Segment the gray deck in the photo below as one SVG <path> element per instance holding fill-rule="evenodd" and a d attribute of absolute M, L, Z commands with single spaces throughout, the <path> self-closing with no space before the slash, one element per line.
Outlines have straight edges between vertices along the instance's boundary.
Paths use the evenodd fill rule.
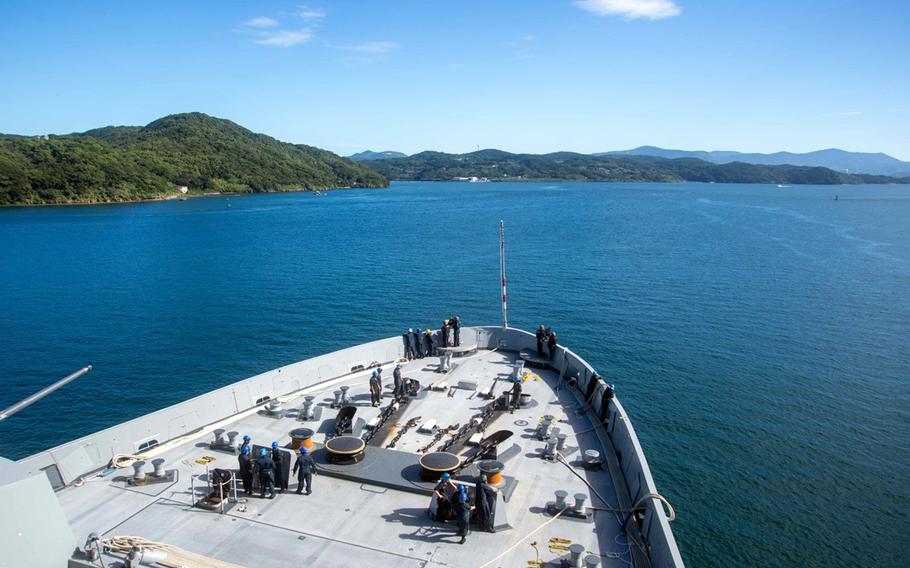
<path fill-rule="evenodd" d="M 237 468 L 236 456 L 208 450 L 208 435 L 162 452 L 168 468 L 179 470 L 176 483 L 131 488 L 110 476 L 63 489 L 57 495 L 76 535 L 97 531 L 103 536 L 132 535 L 159 541 L 236 564 L 266 568 L 305 565 L 326 566 L 475 567 L 483 565 L 547 520 L 544 508 L 556 489 L 588 495 L 588 506 L 604 506 L 566 466 L 541 459 L 543 444 L 532 433 L 541 416 L 549 413 L 560 419 L 559 428 L 570 435 L 568 446 L 604 451 L 587 416 L 574 413 L 579 403 L 574 392 L 566 389 L 553 393 L 558 378 L 552 371 L 535 369 L 542 381 L 528 380 L 523 386 L 536 402 L 532 407 L 498 415 L 486 430 L 488 434 L 504 428 L 515 432 L 505 446 L 517 443 L 521 449 L 505 462 L 505 474 L 518 480 L 506 508 L 512 529 L 491 534 L 473 530 L 466 545 L 458 545 L 454 525 L 435 524 L 426 514 L 430 499 L 420 494 L 320 475 L 314 479 L 314 494 L 300 497 L 292 491 L 271 500 L 250 499 L 224 515 L 191 507 L 190 478 L 205 473 L 205 467 L 193 462 L 205 454 L 217 458 L 209 467 Z M 490 566 L 525 568 L 537 556 L 529 543 L 537 540 L 541 561 L 555 563 L 569 553 L 548 550 L 547 542 L 552 536 L 568 539 L 601 556 L 602 566 L 626 566 L 632 559 L 613 513 L 598 511 L 590 523 L 561 517 Z M 396 421 L 402 425 L 413 416 L 435 419 L 440 426 L 466 421 L 488 402 L 468 390 L 456 389 L 453 398 L 442 392 L 431 392 L 409 404 Z M 462 379 L 476 379 L 482 389 L 494 380 L 508 378 L 516 354 L 485 351 L 453 360 L 457 365 L 446 380 L 453 387 Z M 279 420 L 251 412 L 240 417 L 227 428 L 251 435 L 255 444 L 289 443 L 288 431 L 301 426 L 294 413 Z M 381 410 L 368 405 L 367 370 L 344 380 L 359 407 L 357 416 L 369 420 Z M 436 357 L 405 364 L 403 376 L 419 379 L 424 387 L 443 377 L 435 372 Z M 609 471 L 581 472 L 613 506 L 619 503 Z M 432 437 L 413 428 L 395 445 L 398 451 L 416 454 Z M 338 383 L 306 390 L 327 406 Z M 315 443 L 324 443 L 327 428 L 316 428 Z M 322 420 L 331 423 L 336 411 L 325 407 Z M 385 383 L 391 387 L 392 366 L 385 366 Z M 287 408 L 300 408 L 303 395 L 287 403 Z M 508 384 L 500 380 L 494 390 L 501 392 Z M 568 460 L 580 458 L 577 450 Z"/>

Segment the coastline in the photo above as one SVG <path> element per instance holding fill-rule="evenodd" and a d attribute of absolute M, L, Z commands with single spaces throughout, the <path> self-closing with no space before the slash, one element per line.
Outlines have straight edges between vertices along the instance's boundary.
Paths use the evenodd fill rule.
<path fill-rule="evenodd" d="M 42 207 L 96 206 L 103 205 L 118 205 L 148 203 L 212 197 L 250 195 L 258 193 L 303 193 L 324 192 L 354 189 L 385 189 L 389 187 L 356 187 L 346 186 L 344 187 L 305 189 L 294 189 L 256 192 L 252 191 L 236 192 L 213 192 L 178 194 L 143 199 L 116 201 L 89 201 L 67 202 L 0 204 L 0 209 L 9 208 Z"/>
<path fill-rule="evenodd" d="M 6 204 L 0 205 L 0 209 L 36 207 L 63 207 L 137 204 L 192 199 L 278 193 L 302 193 L 327 192 L 354 189 L 387 189 L 391 186 L 377 187 L 355 186 L 311 189 L 295 189 L 255 192 L 213 192 L 178 194 L 144 199 L 117 201 L 96 201 L 32 204 L 28 203 Z M 776 184 L 761 182 L 722 182 L 684 181 L 665 182 L 661 181 L 602 181 L 557 179 L 524 179 L 490 180 L 486 182 L 470 182 L 462 180 L 429 180 L 395 179 L 389 180 L 390 183 L 427 183 L 484 185 L 493 183 L 498 184 L 531 183 L 535 184 L 554 183 L 647 185 L 666 184 L 761 186 L 775 186 Z M 786 189 L 794 189 L 802 187 L 830 187 L 880 186 L 884 187 L 897 186 L 905 186 L 910 187 L 910 183 L 873 183 L 863 184 L 844 183 L 840 184 L 794 184 Z"/>

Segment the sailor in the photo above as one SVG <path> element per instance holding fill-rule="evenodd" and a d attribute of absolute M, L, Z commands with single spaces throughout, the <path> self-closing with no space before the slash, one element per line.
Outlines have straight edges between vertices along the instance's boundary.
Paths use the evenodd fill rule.
<path fill-rule="evenodd" d="M 443 320 L 441 328 L 441 347 L 449 347 L 449 320 L 447 319 Z"/>
<path fill-rule="evenodd" d="M 240 454 L 238 458 L 239 464 L 240 475 L 244 491 L 244 493 L 248 496 L 252 495 L 253 489 L 253 464 L 250 455 L 250 448 L 247 444 L 241 447 Z"/>
<path fill-rule="evenodd" d="M 269 455 L 267 448 L 261 448 L 259 451 L 259 457 L 256 463 L 259 475 L 260 497 L 264 499 L 267 488 L 270 494 L 269 499 L 275 498 L 275 465 Z"/>
<path fill-rule="evenodd" d="M 454 342 L 454 346 L 460 346 L 460 331 L 461 325 L 459 316 L 455 316 L 452 318 L 453 326 Z"/>
<path fill-rule="evenodd" d="M 454 504 L 456 519 L 458 526 L 458 535 L 462 537 L 458 544 L 465 544 L 466 537 L 469 532 L 471 513 L 473 509 L 470 503 L 469 498 L 464 485 L 459 485 L 459 490 L 454 497 Z"/>
<path fill-rule="evenodd" d="M 249 449 L 249 451 L 252 451 L 251 446 L 251 437 L 248 435 L 244 435 L 242 439 L 243 440 L 241 445 L 238 447 L 242 454 L 242 452 L 244 448 L 245 447 Z"/>
<path fill-rule="evenodd" d="M 402 334 L 404 343 L 405 351 L 405 358 L 411 360 L 415 358 L 415 346 L 413 342 L 413 330 L 409 328 L 407 331 Z"/>
<path fill-rule="evenodd" d="M 381 390 L 382 392 L 381 382 L 378 373 L 374 370 L 369 380 L 369 384 L 371 399 L 371 405 L 375 407 L 381 403 Z"/>
<path fill-rule="evenodd" d="M 519 408 L 522 392 L 522 383 L 521 379 L 516 377 L 517 378 L 513 378 L 513 385 L 511 391 L 511 412 L 514 412 L 515 409 Z"/>
<path fill-rule="evenodd" d="M 546 340 L 546 332 L 545 328 L 543 324 L 541 324 L 538 329 L 536 333 L 536 340 L 537 354 L 541 359 L 544 355 L 543 351 Z"/>
<path fill-rule="evenodd" d="M 283 489 L 287 489 L 288 481 L 284 477 L 284 471 L 282 466 L 283 456 L 281 451 L 277 442 L 273 441 L 271 445 L 271 457 L 275 467 L 275 483 L 278 493 L 283 493 Z"/>
<path fill-rule="evenodd" d="M 305 495 L 311 494 L 312 484 L 312 476 L 317 474 L 314 459 L 309 455 L 306 447 L 301 447 L 299 456 L 297 459 L 293 468 L 293 472 L 297 475 L 298 485 L 296 493 L 301 494 L 305 486 Z"/>
<path fill-rule="evenodd" d="M 424 331 L 425 347 L 425 351 L 427 356 L 434 356 L 434 347 L 432 335 L 433 335 L 433 331 L 431 329 L 427 329 Z"/>
<path fill-rule="evenodd" d="M 600 414 L 605 425 L 609 418 L 609 412 L 610 414 L 609 406 L 615 395 L 615 384 L 606 384 L 604 392 L 601 399 L 601 407 Z"/>
<path fill-rule="evenodd" d="M 424 358 L 425 355 L 423 345 L 421 339 L 421 331 L 418 327 L 414 335 L 414 340 L 416 347 L 416 354 L 418 358 Z"/>
<path fill-rule="evenodd" d="M 593 397 L 597 387 L 598 381 L 602 379 L 602 376 L 595 370 L 588 382 L 585 397 L 586 404 L 591 405 Z"/>
<path fill-rule="evenodd" d="M 446 523 L 450 516 L 452 508 L 451 493 L 455 488 L 455 484 L 451 481 L 449 473 L 443 473 L 439 481 L 434 489 L 434 494 L 436 501 L 436 508 L 435 521 Z"/>
<path fill-rule="evenodd" d="M 479 521 L 482 529 L 491 533 L 495 532 L 494 524 L 497 495 L 499 493 L 499 489 L 489 484 L 487 476 L 483 473 L 480 477 L 480 483 L 477 490 L 477 494 L 475 499 L 478 512 Z"/>
<path fill-rule="evenodd" d="M 547 343 L 549 353 L 549 357 L 551 361 L 554 359 L 557 345 L 557 335 L 555 331 L 551 329 L 548 334 Z"/>
<path fill-rule="evenodd" d="M 396 400 L 400 399 L 404 394 L 404 382 L 401 373 L 401 364 L 396 364 L 396 365 L 393 371 L 394 388 L 393 395 Z"/>

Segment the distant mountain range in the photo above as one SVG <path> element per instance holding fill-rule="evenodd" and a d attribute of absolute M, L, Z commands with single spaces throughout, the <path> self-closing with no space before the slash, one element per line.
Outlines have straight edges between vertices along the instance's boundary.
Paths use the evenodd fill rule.
<path fill-rule="evenodd" d="M 730 183 L 810 184 L 910 183 L 910 178 L 901 179 L 885 176 L 845 173 L 822 167 L 750 164 L 739 162 L 720 164 L 694 158 L 671 159 L 645 155 L 605 155 L 597 156 L 567 152 L 538 155 L 530 154 L 514 154 L 498 150 L 483 150 L 464 154 L 451 154 L 436 152 L 423 152 L 405 157 L 361 161 L 387 178 L 395 180 L 449 180 L 468 177 L 487 178 L 491 181 L 540 180 L 605 181 L 612 182 L 677 182 L 684 181 Z"/>
<path fill-rule="evenodd" d="M 634 149 L 593 154 L 597 156 L 638 155 L 653 156 L 670 159 L 685 158 L 695 158 L 718 164 L 738 162 L 767 165 L 785 165 L 825 167 L 839 172 L 873 174 L 903 177 L 910 176 L 910 162 L 904 162 L 883 153 L 873 153 L 851 152 L 838 149 L 828 149 L 805 153 L 778 152 L 769 154 L 753 153 L 744 153 L 733 151 L 691 151 L 668 149 L 651 146 L 642 146 Z"/>
<path fill-rule="evenodd" d="M 347 158 L 354 161 L 376 160 L 407 157 L 407 154 L 394 151 L 387 151 L 377 152 L 368 150 L 347 156 Z"/>
<path fill-rule="evenodd" d="M 63 203 L 120 202 L 180 196 L 180 187 L 185 186 L 190 194 L 212 192 L 259 192 L 348 187 L 387 187 L 388 181 L 368 167 L 342 158 L 330 152 L 306 145 L 285 143 L 265 135 L 255 133 L 230 121 L 198 113 L 185 113 L 163 117 L 145 126 L 111 126 L 74 134 L 35 137 L 0 135 L 0 205 Z"/>

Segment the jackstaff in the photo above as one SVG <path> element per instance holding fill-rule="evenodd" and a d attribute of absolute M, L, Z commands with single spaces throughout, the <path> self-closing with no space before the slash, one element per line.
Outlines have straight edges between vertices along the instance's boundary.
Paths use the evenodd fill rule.
<path fill-rule="evenodd" d="M 502 307 L 503 329 L 508 328 L 507 313 L 507 305 L 506 282 L 505 264 L 504 243 L 504 223 L 501 219 L 500 224 L 500 261 L 501 277 L 502 299 Z"/>
<path fill-rule="evenodd" d="M 92 370 L 92 366 L 89 365 L 67 376 L 60 380 L 0 412 L 0 420 L 3 420 L 36 402 L 70 382 L 78 378 Z"/>

